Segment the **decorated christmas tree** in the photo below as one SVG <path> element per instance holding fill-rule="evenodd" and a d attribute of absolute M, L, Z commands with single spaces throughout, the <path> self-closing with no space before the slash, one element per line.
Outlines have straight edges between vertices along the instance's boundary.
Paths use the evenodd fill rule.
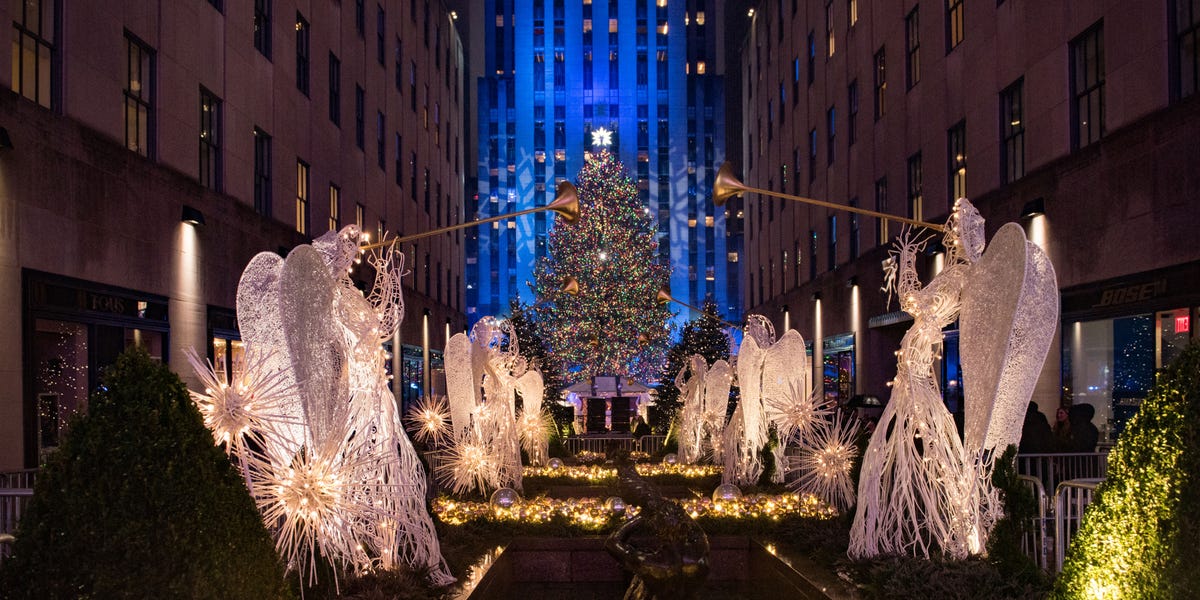
<path fill-rule="evenodd" d="M 656 226 L 620 161 L 605 149 L 591 155 L 578 176 L 577 185 L 580 201 L 580 220 L 572 227 L 556 227 L 549 235 L 549 255 L 536 265 L 534 291 L 538 299 L 538 320 L 552 360 L 557 363 L 568 383 L 599 375 L 621 375 L 644 381 L 659 375 L 670 339 L 670 307 L 656 302 L 657 292 L 668 283 L 670 268 L 658 261 Z M 573 296 L 560 291 L 567 277 L 575 277 L 580 292 Z"/>

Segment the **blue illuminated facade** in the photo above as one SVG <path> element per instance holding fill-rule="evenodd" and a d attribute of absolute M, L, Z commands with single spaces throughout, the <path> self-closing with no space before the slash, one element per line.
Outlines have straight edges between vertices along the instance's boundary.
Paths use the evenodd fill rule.
<path fill-rule="evenodd" d="M 613 147 L 637 183 L 643 202 L 659 223 L 660 257 L 672 265 L 672 295 L 696 306 L 711 297 L 727 319 L 740 319 L 738 268 L 739 239 L 727 237 L 724 211 L 711 204 L 712 181 L 724 158 L 723 59 L 719 54 L 723 3 L 713 0 L 486 0 L 482 17 L 486 60 L 478 86 L 478 188 L 476 215 L 481 218 L 544 205 L 553 200 L 557 181 L 574 178 L 591 148 L 591 131 L 603 127 L 613 131 Z M 511 297 L 534 303 L 531 285 L 535 261 L 546 254 L 547 230 L 553 226 L 553 214 L 544 212 L 479 227 L 467 241 L 467 315 L 472 322 L 486 315 L 506 314 Z M 694 317 L 683 308 L 679 320 Z"/>

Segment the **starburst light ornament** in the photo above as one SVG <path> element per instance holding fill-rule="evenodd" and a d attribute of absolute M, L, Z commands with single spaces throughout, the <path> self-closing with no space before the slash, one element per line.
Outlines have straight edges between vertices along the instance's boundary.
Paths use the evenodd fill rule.
<path fill-rule="evenodd" d="M 234 355 L 231 379 L 224 371 L 217 373 L 209 360 L 200 358 L 193 348 L 184 349 L 184 354 L 205 387 L 203 392 L 189 391 L 190 395 L 202 414 L 206 426 L 213 432 L 216 442 L 224 445 L 227 453 L 243 459 L 245 437 L 252 432 L 260 438 L 256 442 L 274 447 L 286 433 L 283 429 L 300 427 L 299 420 L 288 414 L 287 405 L 295 391 L 294 386 L 281 371 L 272 371 L 270 367 L 272 357 L 270 352 L 261 350 L 258 346 L 247 346 L 242 353 Z"/>
<path fill-rule="evenodd" d="M 603 126 L 591 132 L 592 140 L 592 146 L 597 147 L 606 148 L 612 144 L 612 132 Z"/>
<path fill-rule="evenodd" d="M 796 491 L 810 493 L 843 511 L 853 505 L 855 492 L 851 472 L 858 451 L 855 442 L 859 426 L 857 419 L 843 419 L 840 413 L 831 419 L 822 417 L 815 424 L 802 444 L 798 462 L 792 468 L 800 476 L 791 485 Z"/>
<path fill-rule="evenodd" d="M 421 397 L 410 409 L 406 418 L 408 425 L 408 430 L 417 441 L 437 447 L 450 438 L 451 430 L 451 417 L 449 405 L 444 396 Z"/>

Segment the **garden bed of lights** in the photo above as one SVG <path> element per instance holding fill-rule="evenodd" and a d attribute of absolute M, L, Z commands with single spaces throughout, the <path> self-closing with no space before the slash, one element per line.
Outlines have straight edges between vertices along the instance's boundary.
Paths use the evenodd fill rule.
<path fill-rule="evenodd" d="M 615 484 L 617 479 L 617 467 L 601 465 L 564 465 L 557 467 L 524 467 L 523 472 L 523 479 L 541 479 L 555 484 L 576 483 L 591 485 Z M 698 480 L 718 476 L 722 473 L 722 467 L 713 465 L 691 465 L 656 463 L 641 463 L 636 465 L 638 474 L 660 484 L 660 479 L 671 478 L 680 478 L 686 480 Z"/>

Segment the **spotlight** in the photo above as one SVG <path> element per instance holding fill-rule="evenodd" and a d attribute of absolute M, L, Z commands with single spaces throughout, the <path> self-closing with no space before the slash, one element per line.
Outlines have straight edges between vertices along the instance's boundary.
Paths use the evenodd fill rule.
<path fill-rule="evenodd" d="M 811 296 L 811 300 L 814 301 L 819 301 L 822 299 L 822 295 L 820 291 L 816 291 L 818 292 L 814 292 Z"/>
<path fill-rule="evenodd" d="M 1039 197 L 1028 202 L 1023 206 L 1021 214 L 1021 219 L 1029 219 L 1035 217 L 1044 215 L 1044 198 Z"/>
<path fill-rule="evenodd" d="M 182 210 L 181 221 L 194 226 L 205 226 L 205 219 L 201 211 L 188 205 L 183 205 Z"/>
<path fill-rule="evenodd" d="M 851 276 L 845 283 L 846 288 L 850 289 L 858 285 L 858 281 L 856 276 Z"/>

